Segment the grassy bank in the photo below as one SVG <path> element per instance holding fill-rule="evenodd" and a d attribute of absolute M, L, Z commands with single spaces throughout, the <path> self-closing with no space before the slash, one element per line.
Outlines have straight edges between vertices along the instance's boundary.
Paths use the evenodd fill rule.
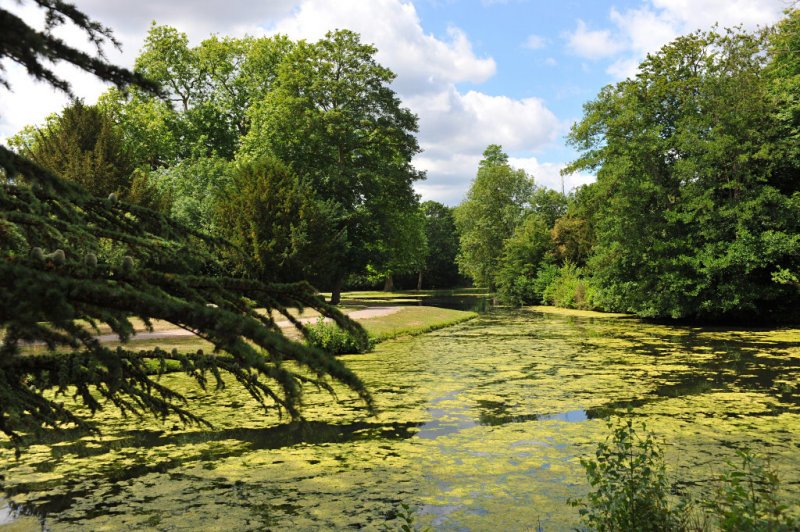
<path fill-rule="evenodd" d="M 371 336 L 375 338 L 378 342 L 403 336 L 411 336 L 421 334 L 453 325 L 476 317 L 478 314 L 474 312 L 454 310 L 423 306 L 403 307 L 398 311 L 390 315 L 361 320 L 361 324 Z"/>

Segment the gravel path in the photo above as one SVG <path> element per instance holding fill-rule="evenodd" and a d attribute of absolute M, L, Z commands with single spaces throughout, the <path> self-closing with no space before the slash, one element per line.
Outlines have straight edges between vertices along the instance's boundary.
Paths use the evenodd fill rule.
<path fill-rule="evenodd" d="M 194 336 L 193 332 L 183 329 L 173 329 L 149 332 L 147 331 L 139 332 L 131 336 L 130 340 L 144 340 Z M 346 315 L 352 319 L 357 320 L 386 316 L 399 311 L 401 307 L 395 306 L 377 306 L 351 312 Z M 120 338 L 115 334 L 103 334 L 95 337 L 98 341 L 103 342 L 117 341 Z M 299 318 L 300 323 L 309 323 L 317 321 L 318 317 Z M 291 327 L 292 323 L 288 321 L 276 322 L 280 328 Z M 329 318 L 325 318 L 325 322 L 333 321 Z"/>

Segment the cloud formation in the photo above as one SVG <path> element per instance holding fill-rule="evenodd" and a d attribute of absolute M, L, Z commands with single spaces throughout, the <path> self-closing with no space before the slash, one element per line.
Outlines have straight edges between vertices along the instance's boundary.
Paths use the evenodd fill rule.
<path fill-rule="evenodd" d="M 780 18 L 787 4 L 781 0 L 648 0 L 639 8 L 631 8 L 621 11 L 611 6 L 608 17 L 613 27 L 589 30 L 583 20 L 577 20 L 575 30 L 563 34 L 567 47 L 575 54 L 586 59 L 594 60 L 612 58 L 613 62 L 607 67 L 606 72 L 616 78 L 621 79 L 634 75 L 641 60 L 649 53 L 654 52 L 678 36 L 698 30 L 709 30 L 715 23 L 722 27 L 740 26 L 749 30 L 772 24 Z"/>

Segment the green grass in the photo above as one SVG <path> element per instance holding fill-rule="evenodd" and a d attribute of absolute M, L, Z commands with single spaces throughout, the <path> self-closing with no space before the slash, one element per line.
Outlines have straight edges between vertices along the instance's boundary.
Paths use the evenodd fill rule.
<path fill-rule="evenodd" d="M 395 313 L 384 316 L 361 320 L 361 324 L 378 342 L 402 336 L 411 336 L 421 334 L 456 324 L 476 317 L 478 314 L 474 312 L 462 311 L 422 306 L 414 306 L 410 307 L 404 307 Z"/>

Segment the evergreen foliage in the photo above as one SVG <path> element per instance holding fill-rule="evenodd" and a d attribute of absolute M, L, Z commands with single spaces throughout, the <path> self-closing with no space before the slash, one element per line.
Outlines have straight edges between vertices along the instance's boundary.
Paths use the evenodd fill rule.
<path fill-rule="evenodd" d="M 92 412 L 112 404 L 124 413 L 178 416 L 182 421 L 203 423 L 180 394 L 159 382 L 149 371 L 155 359 L 163 369 L 168 361 L 176 362 L 204 388 L 211 382 L 224 387 L 224 373 L 235 379 L 266 408 L 273 407 L 299 417 L 304 385 L 312 384 L 332 391 L 331 378 L 351 388 L 371 408 L 371 399 L 362 382 L 340 362 L 327 353 L 284 338 L 276 318 L 291 321 L 306 336 L 308 331 L 289 314 L 288 307 L 312 307 L 331 319 L 365 345 L 368 340 L 363 329 L 323 301 L 307 283 L 267 284 L 247 279 L 196 275 L 198 268 L 214 261 L 201 250 L 228 246 L 149 209 L 119 201 L 115 192 L 103 199 L 0 146 L 0 322 L 0 430 L 19 446 L 23 434 L 70 424 L 92 430 L 91 420 L 78 416 L 59 402 L 59 395 L 71 394 Z M 31 73 L 68 92 L 69 86 L 39 64 L 41 57 L 67 60 L 105 79 L 122 83 L 140 80 L 136 75 L 81 54 L 44 33 L 37 33 L 3 10 L 0 52 L 23 64 Z M 111 351 L 93 336 L 104 323 L 125 342 L 133 333 L 130 317 L 139 317 L 147 324 L 157 318 L 193 332 L 214 345 L 214 353 L 167 353 L 159 349 L 139 353 L 123 346 Z M 36 0 L 48 13 L 48 28 L 69 18 L 98 43 L 111 38 L 110 31 L 91 21 L 69 4 Z M 43 343 L 47 354 L 25 355 L 22 349 L 31 343 Z M 122 253 L 107 254 L 109 247 Z M 9 50 L 8 35 L 15 38 Z"/>
<path fill-rule="evenodd" d="M 136 167 L 135 163 L 123 142 L 122 132 L 102 110 L 95 106 L 86 106 L 80 101 L 76 101 L 59 115 L 50 118 L 46 126 L 29 134 L 26 142 L 22 140 L 17 142 L 19 152 L 26 158 L 61 177 L 76 183 L 93 194 L 103 198 L 114 192 L 121 200 L 160 210 L 166 210 L 168 202 L 150 182 L 148 173 Z"/>
<path fill-rule="evenodd" d="M 126 87 L 132 84 L 155 90 L 155 85 L 141 75 L 108 63 L 104 58 L 103 46 L 108 42 L 119 49 L 119 44 L 114 37 L 110 29 L 91 19 L 73 5 L 61 0 L 34 0 L 34 3 L 44 11 L 45 19 L 45 30 L 38 31 L 26 24 L 22 19 L 0 7 L 0 59 L 6 57 L 25 68 L 28 74 L 71 96 L 72 94 L 70 83 L 56 74 L 50 65 L 63 61 L 71 64 L 119 87 Z M 68 22 L 81 30 L 95 47 L 97 55 L 93 56 L 74 48 L 52 34 L 53 29 Z M 10 89 L 9 83 L 3 74 L 4 68 L 0 63 L 0 85 Z"/>
<path fill-rule="evenodd" d="M 360 380 L 335 359 L 320 351 L 285 339 L 275 321 L 276 315 L 293 322 L 305 334 L 305 328 L 290 316 L 288 307 L 313 307 L 367 344 L 363 330 L 320 299 L 307 283 L 269 285 L 244 279 L 203 277 L 191 274 L 198 264 L 211 259 L 200 255 L 195 240 L 203 237 L 155 212 L 109 199 L 99 199 L 2 148 L 0 163 L 12 176 L 19 172 L 31 186 L 6 181 L 0 188 L 0 323 L 4 331 L 0 355 L 0 429 L 18 444 L 21 432 L 73 423 L 86 428 L 92 424 L 60 406 L 57 394 L 72 393 L 93 411 L 103 407 L 102 398 L 126 412 L 177 415 L 184 421 L 201 422 L 184 403 L 183 398 L 147 374 L 148 360 L 175 360 L 204 387 L 212 375 L 218 387 L 224 385 L 221 373 L 228 372 L 266 407 L 272 404 L 298 417 L 302 385 L 310 383 L 330 389 L 327 376 L 347 384 L 369 404 L 370 399 Z M 125 348 L 107 349 L 92 336 L 103 322 L 124 340 L 131 338 L 130 316 L 144 320 L 161 319 L 194 332 L 214 344 L 216 353 L 136 352 Z M 116 263 L 98 258 L 107 239 L 125 248 L 127 254 Z M 29 342 L 45 343 L 48 354 L 25 356 L 20 350 Z M 266 316 L 256 312 L 255 307 L 267 308 Z"/>
<path fill-rule="evenodd" d="M 241 163 L 233 169 L 230 183 L 222 192 L 216 207 L 217 226 L 220 233 L 245 252 L 248 260 L 243 262 L 240 253 L 229 257 L 232 269 L 264 281 L 292 281 L 307 280 L 327 282 L 328 262 L 344 252 L 346 243 L 343 232 L 335 229 L 341 217 L 333 201 L 324 202 L 317 200 L 312 190 L 281 162 L 269 156 L 250 163 Z"/>

